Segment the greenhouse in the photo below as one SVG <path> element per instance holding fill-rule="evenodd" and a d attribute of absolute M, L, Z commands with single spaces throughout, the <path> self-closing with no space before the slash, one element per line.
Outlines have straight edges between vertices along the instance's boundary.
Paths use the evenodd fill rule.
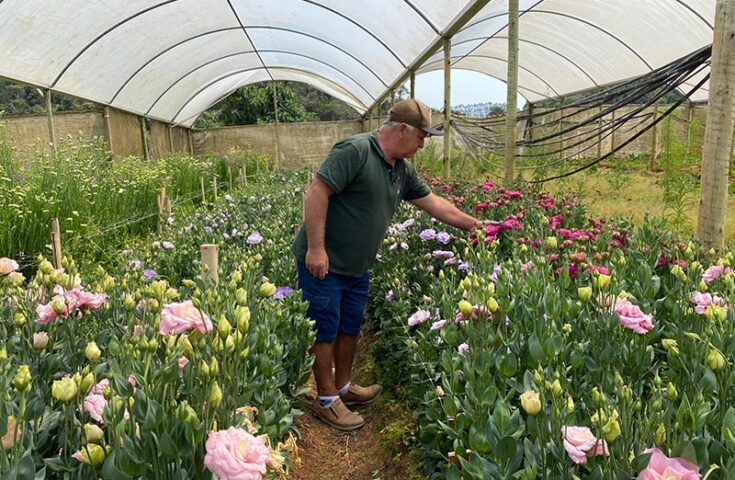
<path fill-rule="evenodd" d="M 570 0 L 377 0 L 365 3 L 324 0 L 137 0 L 118 2 L 0 0 L 0 199 L 0 439 L 0 479 L 212 479 L 735 479 L 735 284 L 730 168 L 735 122 L 735 0 L 574 1 Z M 501 101 L 480 92 L 481 114 L 458 103 L 459 95 L 480 89 L 478 80 L 502 89 Z M 430 82 L 438 100 L 420 98 Z"/>

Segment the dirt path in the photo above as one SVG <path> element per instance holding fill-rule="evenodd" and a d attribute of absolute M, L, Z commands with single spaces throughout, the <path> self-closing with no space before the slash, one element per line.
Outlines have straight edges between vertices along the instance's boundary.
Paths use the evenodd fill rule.
<path fill-rule="evenodd" d="M 413 423 L 409 412 L 385 390 L 373 404 L 355 409 L 365 417 L 366 423 L 359 431 L 346 433 L 331 428 L 316 418 L 306 405 L 302 406 L 304 414 L 295 422 L 300 435 L 298 443 L 301 463 L 291 466 L 288 478 L 294 480 L 418 480 L 426 477 L 421 475 L 404 442 L 413 432 Z M 374 342 L 374 336 L 368 332 L 359 339 L 353 376 L 358 383 L 366 385 L 375 382 L 374 367 L 370 353 Z M 315 390 L 312 377 L 309 385 Z"/>

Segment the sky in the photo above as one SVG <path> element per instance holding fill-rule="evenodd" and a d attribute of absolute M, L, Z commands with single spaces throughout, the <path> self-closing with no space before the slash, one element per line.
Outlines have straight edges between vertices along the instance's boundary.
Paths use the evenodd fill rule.
<path fill-rule="evenodd" d="M 506 83 L 499 80 L 473 71 L 453 69 L 452 74 L 451 105 L 456 106 L 462 104 L 484 103 L 488 102 L 506 104 Z M 443 70 L 437 70 L 416 75 L 416 98 L 433 108 L 439 110 L 443 109 Z M 525 103 L 525 99 L 518 95 L 518 107 L 521 108 Z M 409 83 L 404 86 L 409 89 Z"/>

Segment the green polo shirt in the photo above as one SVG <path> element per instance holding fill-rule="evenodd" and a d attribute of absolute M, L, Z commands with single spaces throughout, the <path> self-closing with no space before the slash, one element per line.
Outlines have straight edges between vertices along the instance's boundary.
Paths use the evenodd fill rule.
<path fill-rule="evenodd" d="M 400 159 L 391 167 L 378 144 L 376 130 L 350 137 L 336 144 L 316 173 L 317 177 L 329 185 L 335 193 L 329 199 L 325 229 L 325 248 L 329 258 L 329 272 L 356 277 L 361 276 L 367 272 L 372 264 L 384 238 L 389 225 L 400 200 L 414 200 L 427 196 L 431 191 L 408 160 Z M 304 261 L 307 249 L 306 229 L 302 223 L 291 249 L 298 260 Z"/>

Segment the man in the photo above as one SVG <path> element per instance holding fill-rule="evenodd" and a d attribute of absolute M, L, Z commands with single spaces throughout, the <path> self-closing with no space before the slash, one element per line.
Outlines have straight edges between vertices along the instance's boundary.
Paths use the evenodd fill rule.
<path fill-rule="evenodd" d="M 429 108 L 418 100 L 411 99 L 397 102 L 389 112 L 389 120 L 376 131 L 356 135 L 337 143 L 318 170 L 306 195 L 305 218 L 292 247 L 297 262 L 298 278 L 304 300 L 309 302 L 307 316 L 315 321 L 316 341 L 311 351 L 315 356 L 313 371 L 317 385 L 318 397 L 314 400 L 313 409 L 318 417 L 334 428 L 347 431 L 359 428 L 365 423 L 362 416 L 350 410 L 346 406 L 367 404 L 377 397 L 381 389 L 379 385 L 364 387 L 351 383 L 351 373 L 357 341 L 368 297 L 369 269 L 379 249 L 400 199 L 408 201 L 444 223 L 469 231 L 484 224 L 475 218 L 466 214 L 444 199 L 433 194 L 408 160 L 422 147 L 427 136 L 443 134 L 431 127 L 431 113 Z"/>

